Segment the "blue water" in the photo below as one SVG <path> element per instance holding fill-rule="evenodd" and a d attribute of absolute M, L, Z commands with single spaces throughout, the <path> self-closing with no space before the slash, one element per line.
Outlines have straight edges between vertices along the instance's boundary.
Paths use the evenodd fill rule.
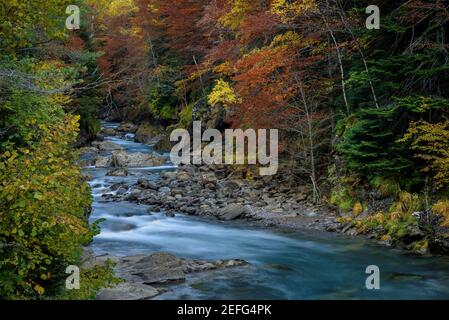
<path fill-rule="evenodd" d="M 94 239 L 93 248 L 98 253 L 108 253 L 119 256 L 157 252 L 169 252 L 183 257 L 215 260 L 237 258 L 246 260 L 251 264 L 247 267 L 190 275 L 186 283 L 169 288 L 168 292 L 161 295 L 156 299 L 449 299 L 449 257 L 417 257 L 406 252 L 378 246 L 373 242 L 359 238 L 353 239 L 333 234 L 307 230 L 293 233 L 283 233 L 248 226 L 241 222 L 221 222 L 195 217 L 178 215 L 174 218 L 167 217 L 162 213 L 148 213 L 148 207 L 125 202 L 104 202 L 101 194 L 111 185 L 118 182 L 134 183 L 140 177 L 154 179 L 164 170 L 176 170 L 168 163 L 163 167 L 131 169 L 128 177 L 106 177 L 106 169 L 85 168 L 93 177 L 91 183 L 94 199 L 92 221 L 105 217 L 101 233 Z M 367 290 L 365 284 L 366 277 L 365 270 L 368 265 L 377 265 L 380 269 L 380 290 Z M 109 138 L 131 152 L 152 152 L 150 147 L 129 140 L 132 136 L 127 139 Z"/>

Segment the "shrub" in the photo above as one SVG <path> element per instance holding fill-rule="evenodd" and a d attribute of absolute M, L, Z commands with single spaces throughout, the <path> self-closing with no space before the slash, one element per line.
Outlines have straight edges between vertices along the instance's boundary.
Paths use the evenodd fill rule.
<path fill-rule="evenodd" d="M 444 227 L 449 227 L 449 201 L 447 200 L 442 200 L 438 202 L 433 206 L 433 212 L 442 216 L 443 218 L 443 220 L 441 224 Z"/>
<path fill-rule="evenodd" d="M 82 177 L 81 170 L 75 163 L 77 156 L 71 148 L 77 137 L 79 117 L 67 115 L 62 119 L 50 125 L 39 124 L 33 118 L 25 124 L 34 127 L 33 140 L 37 142 L 25 147 L 17 147 L 11 143 L 4 143 L 4 152 L 0 157 L 0 297 L 8 299 L 21 298 L 40 298 L 53 295 L 58 292 L 64 283 L 66 266 L 79 262 L 82 246 L 90 242 L 96 230 L 95 226 L 88 226 L 87 215 L 91 202 L 91 197 L 89 187 Z"/>

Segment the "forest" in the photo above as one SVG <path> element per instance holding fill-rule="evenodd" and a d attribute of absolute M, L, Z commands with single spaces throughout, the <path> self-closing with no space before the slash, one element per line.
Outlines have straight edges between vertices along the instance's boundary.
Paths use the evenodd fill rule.
<path fill-rule="evenodd" d="M 417 254 L 449 254 L 449 2 L 438 0 L 140 0 L 1 0 L 0 10 L 0 297 L 4 299 L 93 299 L 100 288 L 119 282 L 108 264 L 81 270 L 86 283 L 81 290 L 69 291 L 64 289 L 66 266 L 79 264 L 84 249 L 100 231 L 99 223 L 88 223 L 93 197 L 79 162 L 80 149 L 95 140 L 101 129 L 101 120 L 138 124 L 141 135 L 151 132 L 168 133 L 177 128 L 191 130 L 193 121 L 201 121 L 204 129 L 211 128 L 223 131 L 228 128 L 279 129 L 279 169 L 275 177 L 289 186 L 307 186 L 307 202 L 335 213 L 337 222 L 362 234 L 373 234 L 377 240 L 402 245 Z M 65 24 L 72 13 L 65 11 L 70 4 L 79 7 L 80 27 L 70 31 Z M 380 28 L 368 28 L 367 21 L 373 13 L 366 10 L 372 4 L 380 9 Z M 253 179 L 254 165 L 242 167 L 244 179 Z"/>

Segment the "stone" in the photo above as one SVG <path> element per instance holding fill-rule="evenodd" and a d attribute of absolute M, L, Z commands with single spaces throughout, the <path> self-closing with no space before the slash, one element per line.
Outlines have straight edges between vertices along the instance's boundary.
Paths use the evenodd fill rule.
<path fill-rule="evenodd" d="M 224 183 L 224 187 L 229 189 L 232 190 L 237 190 L 241 188 L 244 184 L 245 183 L 241 180 L 229 180 L 231 181 L 227 181 Z"/>
<path fill-rule="evenodd" d="M 118 127 L 117 131 L 131 133 L 136 133 L 137 129 L 137 126 L 131 123 L 123 123 Z"/>
<path fill-rule="evenodd" d="M 116 130 L 112 128 L 103 128 L 100 132 L 101 135 L 106 136 L 115 136 L 116 134 Z"/>
<path fill-rule="evenodd" d="M 92 143 L 92 146 L 96 147 L 101 151 L 110 151 L 123 150 L 123 147 L 111 141 L 104 141 L 100 142 L 96 141 Z"/>
<path fill-rule="evenodd" d="M 295 200 L 299 202 L 307 200 L 308 196 L 307 194 L 303 193 L 297 193 L 294 197 Z"/>
<path fill-rule="evenodd" d="M 248 213 L 248 209 L 242 205 L 240 204 L 229 204 L 229 205 L 219 211 L 219 219 L 227 221 L 234 220 L 247 213 Z"/>
<path fill-rule="evenodd" d="M 98 148 L 94 147 L 82 147 L 84 148 L 80 148 L 80 152 L 83 154 L 96 153 L 99 151 Z"/>
<path fill-rule="evenodd" d="M 170 139 L 169 135 L 165 134 L 162 134 L 157 136 L 157 142 L 154 143 L 153 147 L 155 151 L 164 152 L 170 152 L 172 148 L 172 143 L 170 140 Z"/>
<path fill-rule="evenodd" d="M 142 190 L 138 189 L 134 189 L 126 196 L 125 200 L 130 201 L 134 201 L 139 199 L 142 193 Z"/>
<path fill-rule="evenodd" d="M 125 278 L 137 280 L 147 284 L 162 284 L 176 282 L 181 282 L 185 281 L 185 275 L 183 271 L 183 263 L 181 259 L 173 255 L 166 253 L 155 253 L 148 256 L 138 256 L 123 258 L 121 262 L 117 266 L 119 271 L 118 275 Z"/>
<path fill-rule="evenodd" d="M 175 172 L 164 172 L 162 175 L 162 177 L 168 180 L 172 180 L 177 178 L 177 173 Z"/>
<path fill-rule="evenodd" d="M 150 299 L 154 297 L 159 294 L 159 291 L 152 287 L 151 286 L 137 283 L 119 283 L 116 287 L 112 288 L 105 288 L 101 290 L 98 294 L 96 298 L 98 300 L 145 300 Z"/>
<path fill-rule="evenodd" d="M 153 145 L 158 142 L 157 136 L 158 137 L 160 135 L 161 131 L 160 129 L 147 123 L 146 123 L 139 126 L 136 131 L 135 134 L 134 140 L 141 143 L 148 144 L 153 144 Z"/>
<path fill-rule="evenodd" d="M 116 195 L 120 195 L 118 196 L 126 194 L 128 191 L 128 189 L 123 187 L 120 187 L 120 188 L 116 190 Z"/>
<path fill-rule="evenodd" d="M 187 182 L 188 181 L 192 178 L 191 177 L 187 172 L 178 172 L 176 178 L 179 181 Z"/>
<path fill-rule="evenodd" d="M 161 193 L 167 194 L 171 192 L 171 189 L 168 187 L 162 187 L 157 190 Z"/>
<path fill-rule="evenodd" d="M 218 180 L 215 174 L 216 173 L 210 172 L 208 173 L 203 173 L 201 176 L 201 180 L 203 185 L 206 185 L 210 183 L 213 184 L 217 183 Z"/>
<path fill-rule="evenodd" d="M 93 165 L 98 168 L 106 168 L 111 166 L 111 159 L 108 157 L 102 156 L 98 156 L 94 158 L 92 162 Z"/>
<path fill-rule="evenodd" d="M 114 169 L 108 172 L 106 175 L 109 176 L 123 177 L 128 176 L 128 171 L 122 168 L 116 168 L 118 169 Z"/>
<path fill-rule="evenodd" d="M 122 151 L 113 152 L 112 157 L 112 162 L 113 166 L 118 167 L 150 167 L 159 166 L 165 163 L 165 158 L 159 155 L 152 153 L 143 153 L 139 152 L 135 153 L 129 153 Z"/>

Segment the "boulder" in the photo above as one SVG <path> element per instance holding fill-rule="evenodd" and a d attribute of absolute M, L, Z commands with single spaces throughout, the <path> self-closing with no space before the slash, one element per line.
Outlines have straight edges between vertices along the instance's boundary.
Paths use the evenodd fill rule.
<path fill-rule="evenodd" d="M 123 147 L 111 141 L 96 141 L 92 143 L 92 146 L 96 147 L 101 151 L 110 151 L 123 150 Z"/>
<path fill-rule="evenodd" d="M 98 156 L 93 159 L 92 164 L 93 165 L 98 168 L 106 168 L 111 166 L 111 159 L 108 157 L 102 156 Z"/>
<path fill-rule="evenodd" d="M 129 153 L 122 151 L 118 152 L 114 152 L 112 156 L 112 162 L 113 166 L 118 167 L 148 167 L 159 166 L 165 163 L 165 158 L 161 156 L 156 154 L 146 153 L 139 153 L 141 152 L 133 153 Z"/>
<path fill-rule="evenodd" d="M 122 260 L 117 266 L 119 271 L 118 275 L 123 277 L 128 280 L 140 281 L 146 284 L 159 284 L 185 281 L 185 275 L 183 271 L 183 263 L 181 259 L 173 255 L 166 253 L 155 253 L 148 256 L 136 256 L 124 258 Z"/>
<path fill-rule="evenodd" d="M 131 123 L 123 123 L 118 127 L 117 131 L 121 132 L 134 133 L 137 131 L 137 126 Z"/>
<path fill-rule="evenodd" d="M 157 190 L 161 193 L 168 194 L 172 191 L 171 190 L 169 187 L 162 187 Z"/>
<path fill-rule="evenodd" d="M 241 180 L 229 180 L 231 181 L 226 181 L 223 186 L 228 189 L 231 190 L 237 190 L 241 188 L 244 184 L 245 183 Z"/>
<path fill-rule="evenodd" d="M 164 152 L 170 152 L 172 148 L 172 143 L 170 140 L 170 139 L 169 135 L 165 134 L 160 134 L 162 135 L 158 135 L 155 140 L 156 140 L 153 147 L 155 151 Z"/>
<path fill-rule="evenodd" d="M 186 259 L 182 259 L 168 253 L 161 252 L 148 255 L 140 255 L 125 257 L 120 259 L 115 268 L 117 276 L 123 278 L 127 281 L 132 283 L 147 284 L 158 284 L 177 283 L 185 281 L 187 273 L 200 272 L 211 270 L 238 267 L 248 265 L 246 261 L 237 259 L 212 261 Z"/>
<path fill-rule="evenodd" d="M 96 153 L 99 151 L 98 148 L 94 147 L 82 147 L 84 148 L 80 148 L 80 152 L 83 154 Z"/>
<path fill-rule="evenodd" d="M 136 142 L 140 142 L 141 143 L 154 145 L 155 144 L 161 139 L 160 134 L 161 136 L 161 131 L 160 129 L 149 124 L 141 124 L 136 131 L 135 138 L 134 138 Z"/>
<path fill-rule="evenodd" d="M 117 168 L 108 172 L 106 175 L 109 176 L 123 177 L 128 176 L 128 172 L 125 169 L 121 168 Z"/>
<path fill-rule="evenodd" d="M 203 185 L 206 185 L 210 183 L 212 184 L 216 184 L 218 180 L 215 174 L 216 173 L 210 172 L 206 173 L 203 173 L 201 176 L 201 180 Z"/>
<path fill-rule="evenodd" d="M 243 215 L 248 213 L 248 209 L 244 206 L 240 204 L 229 204 L 229 205 L 219 211 L 219 219 L 227 221 L 234 220 L 238 218 Z"/>
<path fill-rule="evenodd" d="M 101 135 L 106 136 L 115 136 L 116 134 L 116 130 L 112 128 L 103 128 L 100 132 Z"/>
<path fill-rule="evenodd" d="M 178 172 L 176 178 L 177 180 L 182 182 L 186 182 L 191 180 L 191 176 L 186 172 L 180 171 L 182 172 Z"/>
<path fill-rule="evenodd" d="M 146 300 L 151 298 L 159 294 L 158 290 L 150 286 L 142 284 L 136 283 L 119 283 L 116 287 L 112 288 L 106 288 L 101 290 L 98 294 L 96 298 L 98 300 Z"/>

